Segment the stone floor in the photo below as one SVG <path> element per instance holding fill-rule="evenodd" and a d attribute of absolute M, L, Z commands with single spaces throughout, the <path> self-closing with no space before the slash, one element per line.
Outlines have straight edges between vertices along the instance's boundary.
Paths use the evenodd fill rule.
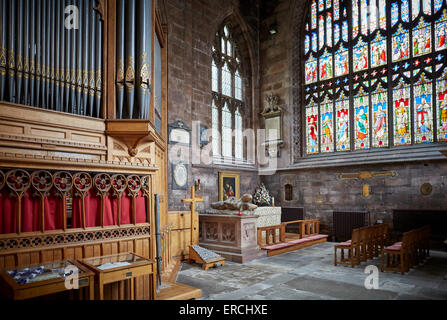
<path fill-rule="evenodd" d="M 364 273 L 366 266 L 373 265 L 380 266 L 380 258 L 376 258 L 353 268 L 346 266 L 333 266 L 333 249 L 334 243 L 323 243 L 311 247 L 271 257 L 266 257 L 243 264 L 229 262 L 223 267 L 211 269 L 207 271 L 202 270 L 199 265 L 191 265 L 183 264 L 178 276 L 177 282 L 202 289 L 203 294 L 202 299 L 209 300 L 273 300 L 277 299 L 286 300 L 327 300 L 340 299 L 344 300 L 353 299 L 372 300 L 405 299 L 428 299 L 447 300 L 447 280 L 443 279 L 447 272 L 447 252 L 431 251 L 431 257 L 422 265 L 415 267 L 403 276 L 399 273 L 387 271 L 379 274 L 379 290 L 369 290 L 364 287 L 365 279 L 369 275 Z"/>

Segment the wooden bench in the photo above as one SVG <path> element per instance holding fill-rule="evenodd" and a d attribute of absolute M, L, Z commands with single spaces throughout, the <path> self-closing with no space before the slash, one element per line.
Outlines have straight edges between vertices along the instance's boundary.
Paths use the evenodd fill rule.
<path fill-rule="evenodd" d="M 319 234 L 319 230 L 320 220 L 316 219 L 310 220 L 300 220 L 285 222 L 279 225 L 258 228 L 258 244 L 262 250 L 267 250 L 267 256 L 273 256 L 279 254 L 296 250 L 317 244 L 317 243 L 326 242 L 328 235 Z M 286 227 L 291 224 L 298 224 L 299 233 L 286 233 Z"/>

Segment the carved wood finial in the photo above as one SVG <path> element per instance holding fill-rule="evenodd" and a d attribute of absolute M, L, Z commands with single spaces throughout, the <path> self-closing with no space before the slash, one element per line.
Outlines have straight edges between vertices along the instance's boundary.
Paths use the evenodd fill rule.
<path fill-rule="evenodd" d="M 105 0 L 97 0 L 98 3 L 97 6 L 94 7 L 94 11 L 95 10 L 99 13 L 101 17 L 99 18 L 103 21 L 104 21 L 105 13 Z"/>

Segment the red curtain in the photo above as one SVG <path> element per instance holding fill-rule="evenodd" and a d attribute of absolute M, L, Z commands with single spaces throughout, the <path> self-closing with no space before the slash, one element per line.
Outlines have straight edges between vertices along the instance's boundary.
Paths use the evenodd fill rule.
<path fill-rule="evenodd" d="M 40 198 L 32 197 L 29 190 L 22 199 L 22 232 L 33 232 L 41 230 L 41 202 Z M 0 234 L 7 234 L 17 232 L 16 205 L 17 198 L 11 196 L 7 190 L 0 191 Z M 63 229 L 62 205 L 61 198 L 57 197 L 53 192 L 45 200 L 45 210 L 44 215 L 45 231 Z M 86 227 L 97 227 L 101 225 L 101 218 L 100 214 L 101 206 L 101 198 L 96 195 L 96 192 L 90 191 L 89 195 L 85 198 L 85 211 Z M 104 226 L 112 226 L 118 224 L 117 209 L 117 198 L 111 195 L 105 196 L 105 203 Z M 121 224 L 132 224 L 132 199 L 125 193 L 121 200 Z M 146 223 L 146 200 L 141 191 L 136 199 L 136 223 Z M 81 202 L 80 198 L 76 197 L 73 199 L 72 212 L 72 228 L 82 228 Z"/>
<path fill-rule="evenodd" d="M 85 213 L 86 227 L 96 227 L 101 225 L 101 198 L 97 196 L 94 192 L 90 191 L 88 196 L 86 196 L 84 200 L 85 206 Z M 117 225 L 118 221 L 117 198 L 109 194 L 109 195 L 105 197 L 105 202 L 104 225 L 109 226 Z M 121 225 L 132 224 L 132 200 L 126 192 L 121 199 Z M 141 191 L 136 198 L 136 223 L 142 223 L 146 222 L 146 200 Z M 81 198 L 76 197 L 73 201 L 73 228 L 82 228 L 82 223 Z"/>
<path fill-rule="evenodd" d="M 41 230 L 41 199 L 36 197 L 32 197 L 31 191 L 27 191 L 25 196 L 21 199 L 22 209 L 22 215 L 21 219 L 22 223 L 22 232 L 33 232 Z M 0 197 L 0 233 L 3 234 L 13 233 L 17 232 L 17 221 L 16 217 L 17 201 L 16 197 L 11 197 L 9 191 L 3 190 Z M 53 194 L 45 198 L 45 209 L 44 214 L 45 226 L 45 230 L 51 230 L 62 229 L 63 225 L 61 202 L 62 201 Z"/>

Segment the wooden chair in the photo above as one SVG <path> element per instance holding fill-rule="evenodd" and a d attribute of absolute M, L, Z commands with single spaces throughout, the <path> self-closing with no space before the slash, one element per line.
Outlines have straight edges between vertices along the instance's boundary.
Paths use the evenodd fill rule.
<path fill-rule="evenodd" d="M 366 262 L 368 259 L 368 253 L 369 235 L 370 237 L 369 231 L 369 227 L 361 227 L 363 228 L 359 228 L 359 234 L 360 256 L 361 262 Z"/>
<path fill-rule="evenodd" d="M 352 235 L 352 239 L 334 246 L 334 265 L 340 264 L 351 265 L 352 268 L 361 262 L 360 249 L 360 229 L 353 229 Z M 341 251 L 340 261 L 337 261 L 337 250 Z M 348 256 L 349 257 L 345 258 L 344 250 L 348 250 Z"/>
<path fill-rule="evenodd" d="M 413 232 L 408 232 L 403 235 L 401 242 L 394 243 L 393 245 L 383 248 L 382 253 L 382 259 L 381 270 L 382 272 L 386 270 L 401 272 L 403 276 L 409 269 L 409 259 L 410 249 L 412 245 L 414 234 Z"/>

